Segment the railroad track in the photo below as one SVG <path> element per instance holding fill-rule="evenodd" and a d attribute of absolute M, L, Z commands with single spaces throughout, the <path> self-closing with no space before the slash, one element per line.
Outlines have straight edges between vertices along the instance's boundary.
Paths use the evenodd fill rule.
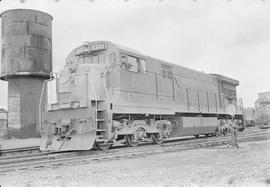
<path fill-rule="evenodd" d="M 25 155 L 37 153 L 40 153 L 39 146 L 34 146 L 30 147 L 16 148 L 11 149 L 7 149 L 1 150 L 0 148 L 0 160 L 1 158 L 1 157 L 12 156 L 17 156 L 18 154 L 19 158 L 21 155 Z M 253 134 L 259 132 L 261 135 L 262 131 L 261 129 L 256 129 L 249 132 L 240 132 L 239 135 L 240 137 L 242 133 L 248 134 Z M 193 137 L 184 137 L 180 139 L 183 141 L 185 141 L 195 139 L 195 141 L 198 140 Z M 179 138 L 175 139 L 169 140 L 167 142 L 179 141 Z M 114 148 L 121 148 L 124 146 L 114 146 Z M 208 137 L 203 137 L 205 136 L 201 137 L 198 139 L 205 138 L 210 138 Z M 251 128 L 249 129 L 253 129 L 255 128 Z"/>
<path fill-rule="evenodd" d="M 202 148 L 207 148 L 216 146 L 225 145 L 231 140 L 231 136 L 220 136 L 210 138 L 208 137 L 204 138 L 190 139 L 183 141 L 170 141 L 161 145 L 148 144 L 145 146 L 140 146 L 131 148 L 127 147 L 123 147 L 120 149 L 112 149 L 105 151 L 92 151 L 70 152 L 61 152 L 40 153 L 28 155 L 21 155 L 10 157 L 0 157 L 0 173 L 3 174 L 13 171 L 20 171 L 29 169 L 33 170 L 46 168 L 57 167 L 64 165 L 70 165 L 86 163 L 96 161 L 138 157 L 148 155 L 169 152 L 188 150 Z M 261 132 L 239 133 L 238 138 L 239 142 L 243 142 L 265 140 L 270 139 L 270 131 L 259 131 Z"/>
<path fill-rule="evenodd" d="M 29 147 L 16 148 L 8 149 L 0 149 L 0 158 L 4 156 L 15 155 L 28 154 L 37 153 L 35 152 L 40 152 L 39 146 L 33 146 Z"/>

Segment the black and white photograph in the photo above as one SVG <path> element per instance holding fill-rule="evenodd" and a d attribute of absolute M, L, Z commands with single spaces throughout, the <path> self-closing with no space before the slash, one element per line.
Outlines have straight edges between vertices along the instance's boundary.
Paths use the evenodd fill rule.
<path fill-rule="evenodd" d="M 1 43 L 0 82 L 0 187 L 73 187 L 106 186 L 189 187 L 270 186 L 270 0 L 19 0 L 0 0 Z"/>

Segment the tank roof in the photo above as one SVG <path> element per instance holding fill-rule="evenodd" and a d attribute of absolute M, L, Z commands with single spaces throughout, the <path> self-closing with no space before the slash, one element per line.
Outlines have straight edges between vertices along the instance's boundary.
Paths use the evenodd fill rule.
<path fill-rule="evenodd" d="M 44 14 L 46 14 L 51 17 L 52 21 L 53 19 L 52 15 L 49 14 L 49 13 L 38 10 L 32 9 L 23 9 L 17 8 L 19 9 L 12 9 L 6 10 L 2 12 L 1 11 L 0 17 L 2 17 L 2 15 L 8 12 L 13 11 L 27 11 L 36 12 Z"/>

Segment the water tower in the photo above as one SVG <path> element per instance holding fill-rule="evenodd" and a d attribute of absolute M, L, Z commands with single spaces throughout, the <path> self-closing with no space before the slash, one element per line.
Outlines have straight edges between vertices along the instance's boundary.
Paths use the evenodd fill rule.
<path fill-rule="evenodd" d="M 38 118 L 39 110 L 39 102 L 43 81 L 49 77 L 52 67 L 52 16 L 44 12 L 26 9 L 15 9 L 11 10 L 7 10 L 1 14 L 2 23 L 1 28 L 1 74 L 0 79 L 8 81 L 8 131 L 9 137 L 24 138 L 35 137 L 39 136 Z"/>

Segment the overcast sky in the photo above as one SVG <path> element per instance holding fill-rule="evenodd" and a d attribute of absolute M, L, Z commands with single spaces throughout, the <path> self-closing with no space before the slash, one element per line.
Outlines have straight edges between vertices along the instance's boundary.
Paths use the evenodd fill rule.
<path fill-rule="evenodd" d="M 243 98 L 245 106 L 253 106 L 259 92 L 270 91 L 270 0 L 180 0 L 110 0 L 30 0 L 1 0 L 0 5 L 0 12 L 10 9 L 19 8 L 35 9 L 47 12 L 53 16 L 53 66 L 56 73 L 63 66 L 65 58 L 71 50 L 85 41 L 102 40 L 108 40 L 137 50 L 147 55 L 162 59 L 177 64 L 208 73 L 216 73 L 231 77 L 240 81 L 240 85 L 237 89 L 239 97 Z M 7 108 L 7 84 L 0 80 L 0 107 Z"/>

